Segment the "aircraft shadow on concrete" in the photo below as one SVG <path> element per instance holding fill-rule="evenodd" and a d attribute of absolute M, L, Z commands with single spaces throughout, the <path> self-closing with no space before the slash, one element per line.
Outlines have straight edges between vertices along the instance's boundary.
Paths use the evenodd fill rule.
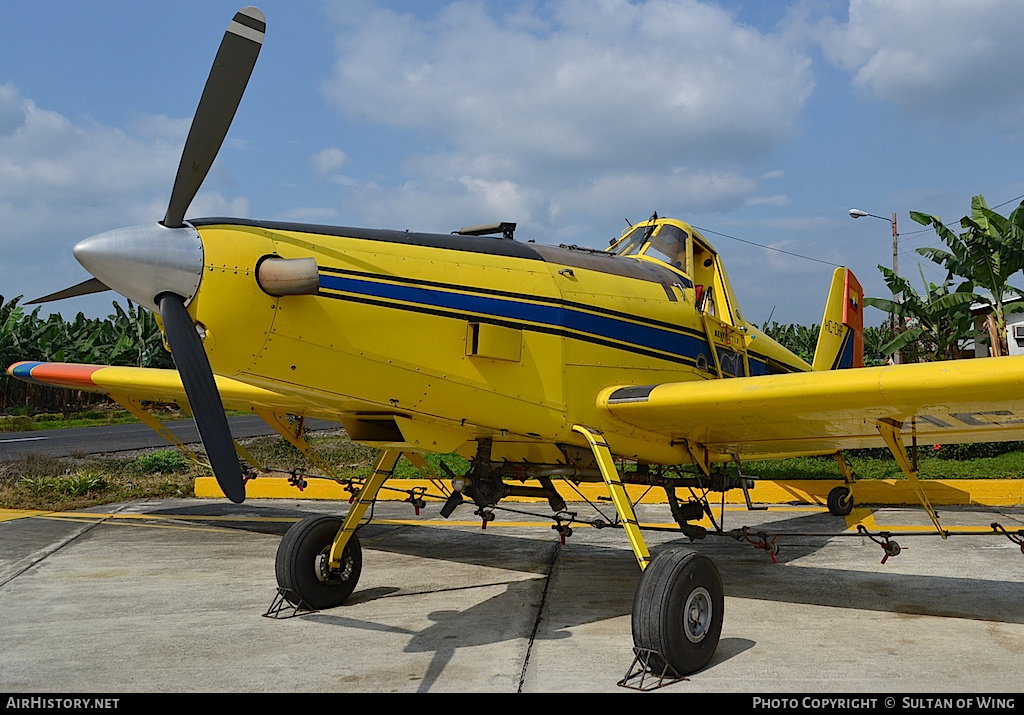
<path fill-rule="evenodd" d="M 474 531 L 425 525 L 369 524 L 358 530 L 364 552 L 364 574 L 374 567 L 374 552 L 480 566 L 535 575 L 527 578 L 485 578 L 478 582 L 455 580 L 443 589 L 400 583 L 357 588 L 346 605 L 301 617 L 331 626 L 394 633 L 410 637 L 404 651 L 434 653 L 420 690 L 430 690 L 457 649 L 531 637 L 541 641 L 569 638 L 574 627 L 630 615 L 639 569 L 622 532 L 613 532 L 622 542 L 615 546 L 592 543 L 598 530 L 580 529 L 562 546 L 553 531 L 548 539 L 514 535 L 506 528 Z M 831 536 L 783 536 L 777 564 L 750 543 L 715 536 L 694 544 L 669 532 L 648 532 L 652 555 L 667 547 L 691 547 L 713 559 L 721 572 L 726 597 L 850 609 L 1024 624 L 1024 611 L 1012 605 L 1019 602 L 1020 582 L 891 572 L 852 570 L 795 563 L 830 543 Z M 500 587 L 496 594 L 464 610 L 434 610 L 426 615 L 432 624 L 417 632 L 353 616 L 359 605 L 390 598 L 414 598 L 448 589 L 477 589 Z M 160 515 L 225 515 L 291 519 L 309 515 L 298 508 L 214 504 L 162 510 Z M 836 517 L 818 513 L 779 518 L 751 529 L 787 533 L 839 533 L 842 528 Z M 745 638 L 723 638 L 708 669 L 732 658 L 756 645 Z M 221 522 L 222 526 L 264 533 L 283 533 L 292 522 Z M 523 632 L 529 621 L 508 616 L 523 609 L 524 602 L 540 608 L 535 633 Z M 605 529 L 598 538 L 606 543 L 610 530 Z"/>
<path fill-rule="evenodd" d="M 646 532 L 653 556 L 667 546 L 692 548 L 712 559 L 720 570 L 727 597 L 743 598 L 840 608 L 1017 623 L 1024 623 L 1024 609 L 1018 609 L 1020 582 L 979 578 L 899 573 L 880 565 L 876 570 L 844 569 L 842 560 L 829 567 L 794 563 L 832 543 L 832 536 L 780 536 L 777 563 L 749 542 L 714 536 L 692 543 L 669 532 Z M 543 579 L 569 564 L 583 563 L 579 588 L 587 591 L 587 574 L 600 573 L 604 594 L 595 600 L 592 593 L 572 595 L 572 621 L 586 623 L 631 614 L 634 589 L 640 572 L 622 531 L 600 530 L 602 542 L 613 541 L 614 546 L 587 543 L 595 530 L 579 529 L 560 547 L 557 536 L 533 538 L 508 534 L 508 529 L 470 530 L 423 525 L 367 524 L 358 531 L 364 551 L 379 551 L 534 574 Z M 750 528 L 779 534 L 841 532 L 837 517 L 821 513 L 775 519 L 770 523 Z M 298 518 L 309 514 L 295 508 L 230 506 L 232 516 Z M 264 533 L 284 533 L 292 522 L 219 522 L 220 526 Z M 229 510 L 221 503 L 160 511 L 160 515 L 225 515 Z M 856 556 L 842 548 L 844 543 L 861 546 L 867 542 L 866 537 L 844 538 L 838 542 L 837 558 L 847 553 L 863 562 L 863 550 Z M 899 559 L 936 558 L 933 552 L 926 557 L 914 557 L 912 545 L 918 537 L 899 539 L 908 549 Z M 364 594 L 357 588 L 352 598 L 355 603 L 376 597 L 389 597 L 390 593 Z M 884 553 L 869 543 L 871 557 L 877 565 Z M 1007 566 L 1017 565 L 1018 553 L 1007 550 Z M 372 569 L 372 554 L 364 554 L 364 569 Z M 409 586 L 395 583 L 394 587 L 408 593 Z M 509 582 L 509 591 L 515 591 L 520 581 Z"/>

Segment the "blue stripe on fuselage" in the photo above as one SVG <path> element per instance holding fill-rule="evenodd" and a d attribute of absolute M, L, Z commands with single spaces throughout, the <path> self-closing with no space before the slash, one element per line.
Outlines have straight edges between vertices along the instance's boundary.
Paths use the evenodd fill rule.
<path fill-rule="evenodd" d="M 699 352 L 707 353 L 707 343 L 693 336 L 606 316 L 596 315 L 558 305 L 548 305 L 406 285 L 365 280 L 321 273 L 320 288 L 362 296 L 392 300 L 431 308 L 471 313 L 487 318 L 530 323 L 584 334 L 619 343 L 625 343 L 693 360 Z"/>

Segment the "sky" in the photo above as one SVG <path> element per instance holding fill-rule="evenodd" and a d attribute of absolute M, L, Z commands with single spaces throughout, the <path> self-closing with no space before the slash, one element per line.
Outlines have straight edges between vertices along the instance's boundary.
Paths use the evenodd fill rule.
<path fill-rule="evenodd" d="M 1024 196 L 1024 13 L 1021 0 L 469 0 L 262 0 L 268 26 L 263 50 L 224 146 L 187 216 L 224 216 L 443 232 L 496 221 L 517 221 L 517 240 L 604 247 L 631 224 L 656 213 L 687 221 L 702 231 L 721 254 L 747 320 L 819 324 L 834 266 L 852 267 L 869 296 L 889 296 L 877 265 L 892 266 L 892 214 L 897 216 L 900 273 L 921 291 L 922 277 L 940 284 L 945 273 L 914 250 L 940 244 L 933 231 L 910 220 L 910 210 L 936 215 L 957 229 L 975 194 L 1008 215 Z M 89 278 L 70 252 L 77 240 L 109 229 L 159 221 L 165 211 L 182 146 L 221 36 L 241 2 L 178 0 L 172 2 L 36 0 L 3 4 L 0 52 L 0 296 L 35 298 Z M 116 294 L 107 293 L 44 305 L 43 312 L 107 316 Z M 886 314 L 869 308 L 867 325 L 882 324 Z M 880 217 L 849 218 L 851 207 Z"/>

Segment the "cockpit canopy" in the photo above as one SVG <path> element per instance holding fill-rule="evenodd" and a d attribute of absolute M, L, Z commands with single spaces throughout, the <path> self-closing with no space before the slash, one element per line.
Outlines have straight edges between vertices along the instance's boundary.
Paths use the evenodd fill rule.
<path fill-rule="evenodd" d="M 620 238 L 609 247 L 608 252 L 616 255 L 660 262 L 683 274 L 693 286 L 693 298 L 699 310 L 730 324 L 740 324 L 742 319 L 729 281 L 714 249 L 700 234 L 687 224 L 677 220 L 655 217 L 650 220 L 627 229 Z"/>
<path fill-rule="evenodd" d="M 643 224 L 636 226 L 613 246 L 610 251 L 618 255 L 629 256 L 643 255 L 660 260 L 686 273 L 690 272 L 687 266 L 687 233 L 679 227 L 671 224 L 660 223 Z"/>

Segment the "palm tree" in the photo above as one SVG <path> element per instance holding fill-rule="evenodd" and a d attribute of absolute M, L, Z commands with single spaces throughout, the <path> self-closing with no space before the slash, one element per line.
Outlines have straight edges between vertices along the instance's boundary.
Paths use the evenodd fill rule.
<path fill-rule="evenodd" d="M 760 327 L 763 332 L 778 343 L 795 354 L 808 363 L 813 362 L 819 332 L 819 328 L 816 324 L 809 327 L 795 324 L 782 325 L 776 321 L 772 321 L 770 327 L 767 321 Z"/>
<path fill-rule="evenodd" d="M 168 368 L 173 367 L 171 356 L 163 346 L 161 333 L 154 313 L 129 301 L 127 310 L 113 302 L 115 313 L 104 319 L 87 318 L 79 312 L 73 321 L 65 321 L 60 314 L 53 314 L 44 319 L 39 316 L 40 308 L 28 313 L 18 304 L 22 296 L 6 301 L 0 295 L 0 409 L 27 406 L 35 408 L 65 408 L 69 401 L 79 402 L 92 398 L 76 391 L 40 388 L 12 378 L 5 371 L 10 364 L 22 360 L 59 361 Z"/>
<path fill-rule="evenodd" d="M 1006 218 L 989 208 L 983 196 L 979 195 L 972 198 L 971 215 L 961 218 L 961 226 L 966 231 L 958 235 L 945 226 L 937 217 L 918 212 L 911 212 L 909 216 L 919 223 L 932 226 L 949 250 L 933 248 L 921 248 L 916 251 L 943 266 L 948 270 L 947 284 L 956 276 L 964 280 L 956 292 L 966 288 L 975 292 L 976 301 L 989 305 L 994 322 L 997 342 L 993 340 L 993 350 L 996 355 L 1006 354 L 1006 299 L 1012 295 L 1022 296 L 1024 292 L 1009 285 L 1008 280 L 1024 268 L 1024 202 Z"/>
<path fill-rule="evenodd" d="M 897 333 L 895 337 L 880 349 L 885 354 L 890 355 L 920 343 L 925 343 L 931 354 L 925 353 L 925 359 L 939 360 L 957 357 L 962 343 L 972 336 L 972 321 L 969 307 L 976 299 L 969 283 L 963 283 L 955 292 L 949 292 L 953 279 L 947 279 L 940 287 L 925 280 L 923 270 L 919 268 L 925 288 L 925 294 L 918 294 L 908 281 L 880 264 L 879 268 L 892 292 L 900 297 L 895 300 L 880 298 L 865 298 L 864 303 L 888 312 L 896 317 L 901 325 L 906 320 L 910 327 Z"/>

